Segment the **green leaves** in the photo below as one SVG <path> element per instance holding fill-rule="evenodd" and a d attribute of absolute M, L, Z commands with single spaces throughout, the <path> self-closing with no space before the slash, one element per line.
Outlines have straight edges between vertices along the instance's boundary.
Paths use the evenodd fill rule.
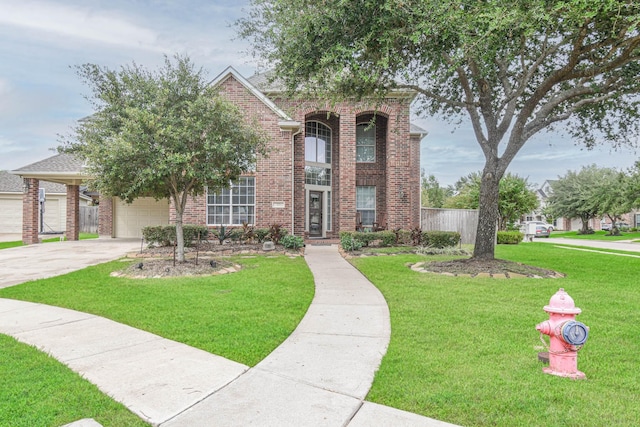
<path fill-rule="evenodd" d="M 224 188 L 254 165 L 258 155 L 265 154 L 265 140 L 258 128 L 233 105 L 220 97 L 208 83 L 202 70 L 196 70 L 189 58 L 176 55 L 172 60 L 166 57 L 164 66 L 153 72 L 134 64 L 115 71 L 89 63 L 75 68 L 78 74 L 92 90 L 90 101 L 96 110 L 94 114 L 77 125 L 72 135 L 63 142 L 62 150 L 74 153 L 86 159 L 93 177 L 92 184 L 102 195 L 118 197 L 128 202 L 140 197 L 169 198 L 173 200 L 179 223 L 189 194 L 201 194 L 207 185 L 213 190 Z"/>

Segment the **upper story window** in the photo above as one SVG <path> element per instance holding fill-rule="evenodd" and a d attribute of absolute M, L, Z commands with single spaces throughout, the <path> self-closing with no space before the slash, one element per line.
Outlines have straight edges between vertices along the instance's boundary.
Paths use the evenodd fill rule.
<path fill-rule="evenodd" d="M 305 134 L 305 161 L 310 162 L 329 164 L 331 163 L 331 129 L 322 123 L 314 121 L 310 121 L 306 123 Z"/>
<path fill-rule="evenodd" d="M 356 130 L 356 162 L 375 162 L 376 134 L 376 126 L 369 123 L 362 123 L 357 125 Z"/>

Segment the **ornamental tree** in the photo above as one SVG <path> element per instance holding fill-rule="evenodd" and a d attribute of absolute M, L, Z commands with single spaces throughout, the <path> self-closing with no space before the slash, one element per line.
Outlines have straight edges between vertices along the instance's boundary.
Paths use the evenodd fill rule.
<path fill-rule="evenodd" d="M 305 0 L 252 0 L 252 8 L 248 17 L 239 22 L 240 35 L 252 41 L 254 53 L 272 68 L 290 91 L 307 89 L 342 97 L 382 97 L 394 90 L 414 90 L 418 95 L 415 106 L 418 115 L 438 114 L 449 120 L 470 119 L 477 141 L 485 157 L 479 203 L 480 216 L 473 258 L 494 259 L 500 181 L 514 157 L 532 136 L 560 125 L 572 136 L 589 147 L 601 141 L 616 145 L 636 142 L 639 133 L 640 49 L 640 3 L 635 0 L 563 1 L 527 0 L 466 1 L 460 0 L 366 0 L 309 2 Z"/>
<path fill-rule="evenodd" d="M 134 64 L 115 71 L 91 63 L 75 67 L 77 73 L 93 92 L 87 97 L 94 109 L 94 114 L 76 124 L 70 136 L 63 138 L 60 150 L 75 154 L 87 160 L 88 170 L 92 177 L 90 184 L 104 196 L 116 196 L 129 203 L 139 197 L 151 197 L 172 200 L 176 215 L 176 254 L 179 261 L 184 262 L 183 215 L 189 196 L 202 195 L 206 188 L 214 192 L 226 188 L 244 172 L 251 170 L 259 154 L 264 154 L 265 142 L 234 105 L 220 97 L 206 79 L 202 69 L 195 70 L 189 58 L 175 55 L 173 62 L 165 57 L 164 67 L 152 72 Z"/>

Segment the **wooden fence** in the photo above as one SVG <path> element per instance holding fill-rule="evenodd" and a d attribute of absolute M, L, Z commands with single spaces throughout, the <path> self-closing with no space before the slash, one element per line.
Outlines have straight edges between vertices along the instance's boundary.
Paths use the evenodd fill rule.
<path fill-rule="evenodd" d="M 461 242 L 465 244 L 473 244 L 475 240 L 478 222 L 478 210 L 453 209 L 421 208 L 421 227 L 423 231 L 455 231 L 460 233 L 461 237 Z"/>
<path fill-rule="evenodd" d="M 80 206 L 79 216 L 80 218 L 80 232 L 87 233 L 98 233 L 98 206 Z"/>

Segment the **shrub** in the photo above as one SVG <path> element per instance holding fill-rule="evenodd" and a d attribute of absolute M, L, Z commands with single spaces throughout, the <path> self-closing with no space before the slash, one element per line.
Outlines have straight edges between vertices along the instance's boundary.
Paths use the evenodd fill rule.
<path fill-rule="evenodd" d="M 387 247 L 396 245 L 398 239 L 396 234 L 392 231 L 388 231 L 384 230 L 386 231 L 381 231 L 373 233 L 369 233 L 376 235 L 376 240 L 379 239 L 380 241 L 380 246 Z"/>
<path fill-rule="evenodd" d="M 242 233 L 241 240 L 247 242 L 245 241 L 250 241 L 254 239 L 255 235 L 254 226 L 249 225 L 247 222 L 243 221 L 242 224 Z"/>
<path fill-rule="evenodd" d="M 340 232 L 340 243 L 343 249 L 347 251 L 356 251 L 362 249 L 363 243 L 355 237 L 356 234 L 365 234 L 365 233 L 351 232 Z M 373 234 L 371 233 L 366 233 L 367 234 Z"/>
<path fill-rule="evenodd" d="M 577 231 L 577 234 L 580 235 L 587 235 L 594 234 L 595 232 L 592 228 L 588 228 L 586 232 L 581 229 Z"/>
<path fill-rule="evenodd" d="M 468 250 L 461 248 L 450 247 L 444 248 L 439 248 L 424 246 L 417 248 L 416 252 L 417 254 L 426 255 L 440 255 L 463 256 L 469 256 L 472 254 Z"/>
<path fill-rule="evenodd" d="M 278 244 L 280 241 L 287 233 L 286 229 L 283 228 L 282 225 L 278 224 L 272 224 L 269 229 L 269 237 L 270 239 L 274 244 Z"/>
<path fill-rule="evenodd" d="M 419 246 L 422 240 L 422 231 L 420 227 L 415 227 L 415 228 L 411 230 L 410 234 L 411 244 L 414 246 Z"/>
<path fill-rule="evenodd" d="M 254 235 L 258 242 L 259 243 L 263 243 L 268 236 L 269 234 L 269 229 L 262 228 L 260 229 L 254 229 Z"/>
<path fill-rule="evenodd" d="M 154 226 L 144 227 L 142 230 L 143 237 L 149 244 L 158 244 L 161 246 L 168 246 L 173 244 L 176 240 L 176 232 L 175 225 L 167 225 L 165 226 Z M 183 227 L 183 233 L 185 246 L 191 246 L 193 242 L 199 239 L 206 239 L 209 232 L 206 226 L 186 224 Z"/>
<path fill-rule="evenodd" d="M 225 226 L 221 225 L 216 229 L 211 231 L 211 234 L 218 239 L 220 245 L 222 245 L 230 236 L 233 230 L 234 229 L 227 229 Z"/>
<path fill-rule="evenodd" d="M 293 235 L 286 235 L 282 237 L 281 242 L 284 248 L 296 250 L 304 246 L 304 240 L 302 237 Z"/>
<path fill-rule="evenodd" d="M 524 235 L 517 231 L 498 231 L 497 236 L 497 244 L 519 244 L 523 239 Z"/>
<path fill-rule="evenodd" d="M 422 233 L 422 245 L 427 246 L 438 248 L 452 247 L 457 245 L 460 241 L 460 233 L 456 232 L 446 231 L 427 231 Z"/>

